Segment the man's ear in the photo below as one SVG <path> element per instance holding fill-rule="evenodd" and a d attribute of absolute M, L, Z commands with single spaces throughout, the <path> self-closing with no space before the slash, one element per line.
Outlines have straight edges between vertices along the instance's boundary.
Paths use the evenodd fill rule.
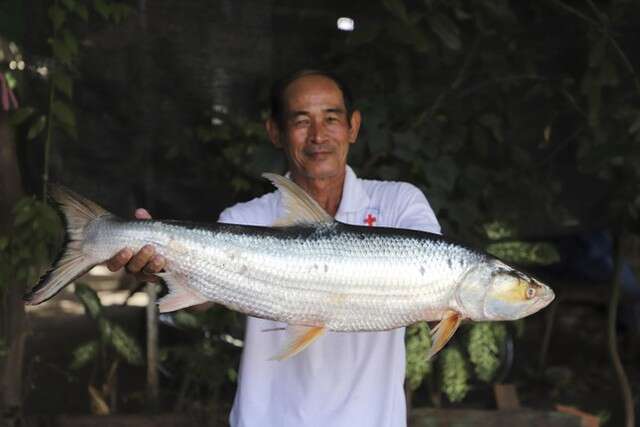
<path fill-rule="evenodd" d="M 280 142 L 280 130 L 278 125 L 273 118 L 269 118 L 265 123 L 265 126 L 270 140 L 275 147 L 281 148 L 282 146 Z"/>
<path fill-rule="evenodd" d="M 356 141 L 358 136 L 361 123 L 361 113 L 357 110 L 353 110 L 350 121 L 349 138 L 349 143 L 354 144 Z"/>

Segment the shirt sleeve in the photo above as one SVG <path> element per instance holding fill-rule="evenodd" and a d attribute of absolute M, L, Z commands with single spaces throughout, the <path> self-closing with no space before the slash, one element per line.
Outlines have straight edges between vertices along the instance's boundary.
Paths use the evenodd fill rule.
<path fill-rule="evenodd" d="M 397 194 L 397 217 L 396 227 L 424 231 L 432 233 L 441 234 L 441 228 L 437 219 L 434 213 L 422 191 L 413 185 L 403 182 Z"/>

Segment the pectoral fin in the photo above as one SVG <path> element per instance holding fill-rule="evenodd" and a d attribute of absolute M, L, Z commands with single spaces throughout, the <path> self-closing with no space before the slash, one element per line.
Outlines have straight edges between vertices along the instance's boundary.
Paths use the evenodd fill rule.
<path fill-rule="evenodd" d="M 293 356 L 302 351 L 325 333 L 326 329 L 322 326 L 309 327 L 305 326 L 292 325 L 288 328 L 288 332 L 291 336 L 285 345 L 282 352 L 270 359 L 275 360 L 281 361 Z"/>
<path fill-rule="evenodd" d="M 156 273 L 156 275 L 162 278 L 166 283 L 169 289 L 169 293 L 159 300 L 158 304 L 160 313 L 162 313 L 174 311 L 195 305 L 201 304 L 208 301 L 206 298 L 200 295 L 186 286 L 184 279 L 180 276 L 169 272 L 163 273 Z"/>
<path fill-rule="evenodd" d="M 459 326 L 463 317 L 457 312 L 451 310 L 446 311 L 442 319 L 431 331 L 432 344 L 427 356 L 427 359 L 429 359 L 441 350 L 452 337 Z"/>

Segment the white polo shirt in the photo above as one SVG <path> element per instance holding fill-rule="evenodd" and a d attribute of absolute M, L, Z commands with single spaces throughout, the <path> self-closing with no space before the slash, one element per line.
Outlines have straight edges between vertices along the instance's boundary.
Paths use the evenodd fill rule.
<path fill-rule="evenodd" d="M 230 417 L 230 424 L 235 427 L 348 427 L 365 426 L 394 427 L 406 425 L 406 405 L 404 391 L 405 363 L 404 328 L 381 332 L 328 332 L 299 354 L 283 361 L 268 360 L 281 352 L 287 338 L 285 323 L 249 317 L 247 319 L 243 354 L 241 360 L 237 391 Z M 421 191 L 409 183 L 366 180 L 358 178 L 348 166 L 342 198 L 336 217 L 338 221 L 354 225 L 404 228 L 440 233 L 440 228 L 433 212 Z M 222 212 L 219 222 L 249 225 L 270 226 L 281 214 L 280 192 L 276 191 L 244 203 L 240 203 Z"/>

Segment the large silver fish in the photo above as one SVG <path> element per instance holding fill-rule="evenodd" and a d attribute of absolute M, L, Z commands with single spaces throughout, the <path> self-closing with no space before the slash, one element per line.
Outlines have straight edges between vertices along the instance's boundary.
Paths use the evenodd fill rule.
<path fill-rule="evenodd" d="M 136 251 L 149 243 L 167 259 L 166 272 L 159 274 L 169 287 L 169 294 L 159 301 L 160 312 L 167 312 L 210 301 L 253 316 L 285 322 L 290 325 L 291 338 L 276 359 L 284 359 L 301 351 L 326 331 L 375 331 L 392 329 L 423 321 L 437 321 L 429 357 L 441 349 L 452 336 L 463 319 L 478 321 L 513 320 L 535 313 L 553 300 L 555 294 L 549 287 L 491 257 L 429 233 L 389 228 L 353 226 L 337 222 L 297 185 L 280 175 L 264 174 L 282 193 L 286 214 L 272 228 L 221 224 L 202 225 L 183 222 L 151 220 L 123 220 L 109 213 L 94 203 L 60 187 L 53 189 L 52 196 L 61 208 L 67 223 L 67 243 L 59 259 L 25 298 L 26 304 L 38 304 L 52 297 L 65 286 L 96 265 L 104 262 L 126 246 Z"/>

